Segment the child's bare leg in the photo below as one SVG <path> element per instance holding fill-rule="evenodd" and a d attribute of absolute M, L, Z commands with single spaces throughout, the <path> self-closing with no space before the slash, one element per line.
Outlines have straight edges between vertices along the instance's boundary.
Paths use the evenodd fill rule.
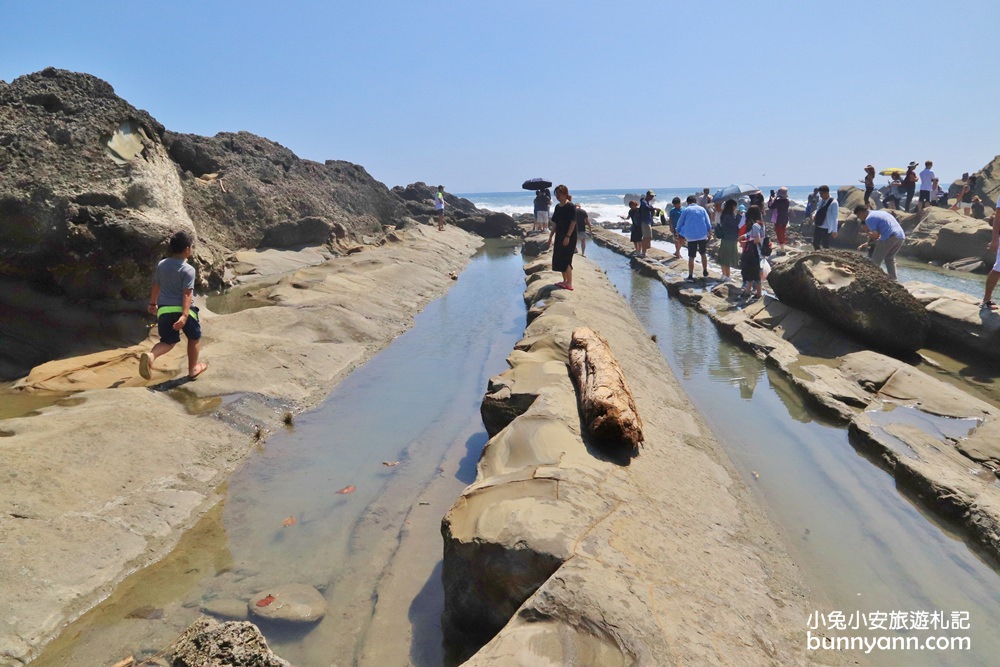
<path fill-rule="evenodd" d="M 200 342 L 200 338 L 195 340 L 188 339 L 187 346 L 188 365 L 189 369 L 188 374 L 193 377 L 199 374 L 204 369 L 199 369 Z"/>
<path fill-rule="evenodd" d="M 150 352 L 151 362 L 157 358 L 167 353 L 176 345 L 171 343 L 157 342 Z"/>

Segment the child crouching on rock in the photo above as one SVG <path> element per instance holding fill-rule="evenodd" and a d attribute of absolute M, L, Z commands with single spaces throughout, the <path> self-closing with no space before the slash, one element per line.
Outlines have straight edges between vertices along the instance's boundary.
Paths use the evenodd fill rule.
<path fill-rule="evenodd" d="M 188 378 L 193 380 L 206 370 L 208 365 L 199 361 L 201 330 L 198 317 L 198 308 L 193 306 L 193 291 L 195 279 L 195 268 L 186 262 L 193 254 L 193 241 L 190 235 L 182 231 L 174 234 L 169 241 L 170 256 L 160 261 L 154 272 L 150 298 L 147 311 L 157 316 L 157 324 L 160 341 L 148 352 L 144 352 L 140 357 L 140 376 L 149 381 L 155 359 L 169 352 L 180 340 L 180 332 L 183 331 L 187 340 Z"/>

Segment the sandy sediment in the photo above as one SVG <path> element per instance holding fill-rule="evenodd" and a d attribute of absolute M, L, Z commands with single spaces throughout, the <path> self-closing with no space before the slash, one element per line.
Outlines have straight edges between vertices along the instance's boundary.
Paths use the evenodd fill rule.
<path fill-rule="evenodd" d="M 469 650 L 487 642 L 465 665 L 663 664 L 804 664 L 807 660 L 803 637 L 809 594 L 776 533 L 700 415 L 693 408 L 656 345 L 600 269 L 584 257 L 574 260 L 574 292 L 552 288 L 559 275 L 546 269 L 547 258 L 527 263 L 529 326 L 508 359 L 511 369 L 491 380 L 487 405 L 495 432 L 479 462 L 477 480 L 465 490 L 444 520 L 446 628 L 453 641 L 465 641 Z M 587 325 L 606 339 L 630 387 L 643 425 L 644 443 L 638 456 L 628 462 L 607 454 L 582 431 L 575 391 L 566 367 L 572 330 Z"/>
<path fill-rule="evenodd" d="M 449 272 L 461 270 L 482 240 L 452 227 L 442 232 L 423 226 L 391 233 L 382 246 L 326 262 L 313 251 L 281 257 L 243 253 L 240 258 L 244 270 L 254 274 L 247 299 L 257 306 L 229 314 L 216 314 L 203 307 L 203 357 L 211 366 L 196 382 L 186 382 L 183 343 L 159 361 L 151 383 L 138 376 L 138 357 L 151 343 L 43 364 L 16 384 L 19 392 L 69 391 L 80 392 L 33 415 L 3 421 L 0 454 L 4 461 L 0 498 L 0 592 L 5 610 L 0 620 L 0 665 L 24 664 L 66 624 L 102 600 L 129 573 L 161 558 L 175 545 L 181 533 L 220 499 L 218 488 L 253 449 L 257 438 L 278 427 L 284 414 L 315 406 L 353 369 L 412 325 L 414 315 L 453 284 Z"/>

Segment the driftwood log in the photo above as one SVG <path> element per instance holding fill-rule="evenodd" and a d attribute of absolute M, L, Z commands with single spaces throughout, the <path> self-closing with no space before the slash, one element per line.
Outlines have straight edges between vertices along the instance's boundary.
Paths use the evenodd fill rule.
<path fill-rule="evenodd" d="M 633 396 L 626 382 L 624 375 L 607 342 L 601 335 L 585 326 L 573 330 L 569 353 L 569 371 L 576 389 L 584 428 L 604 445 L 618 451 L 624 451 L 633 456 L 637 454 L 643 441 L 642 422 L 637 412 Z"/>

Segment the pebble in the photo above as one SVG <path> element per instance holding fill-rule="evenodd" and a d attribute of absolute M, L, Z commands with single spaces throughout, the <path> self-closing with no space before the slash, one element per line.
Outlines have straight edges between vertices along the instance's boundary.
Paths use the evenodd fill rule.
<path fill-rule="evenodd" d="M 282 621 L 292 623 L 310 623 L 320 620 L 326 613 L 326 602 L 322 594 L 311 586 L 303 584 L 284 584 L 261 591 L 250 598 L 248 602 L 244 604 L 244 609 L 248 609 L 252 615 L 265 619 Z M 265 606 L 257 606 L 256 602 L 263 599 L 271 595 L 274 600 Z"/>

